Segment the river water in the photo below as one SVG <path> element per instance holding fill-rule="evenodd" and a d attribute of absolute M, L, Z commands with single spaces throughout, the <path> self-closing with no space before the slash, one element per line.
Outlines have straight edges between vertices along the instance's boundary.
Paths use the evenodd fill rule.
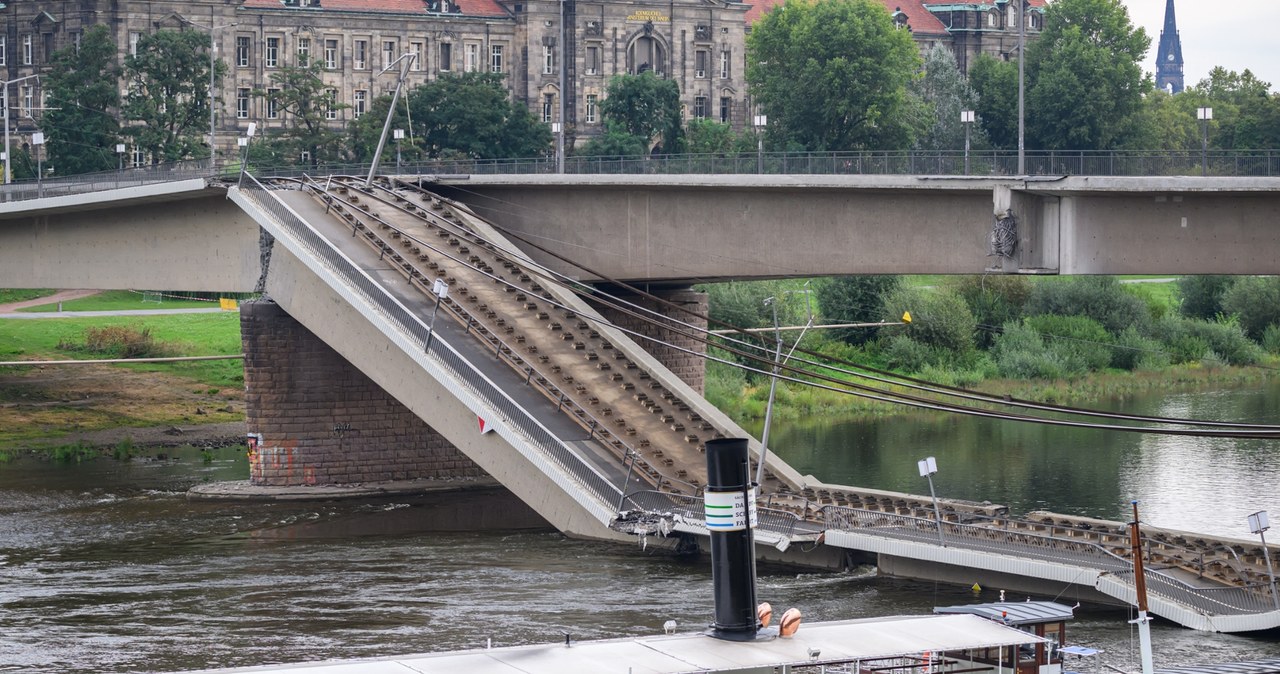
<path fill-rule="evenodd" d="M 514 644 L 659 633 L 664 620 L 676 619 L 683 629 L 698 630 L 711 615 L 710 573 L 706 560 L 681 560 L 640 548 L 569 540 L 549 531 L 465 533 L 447 531 L 451 509 L 496 507 L 483 495 L 408 500 L 314 503 L 227 503 L 187 501 L 182 491 L 199 482 L 247 477 L 247 465 L 240 451 L 224 450 L 207 463 L 192 449 L 158 459 L 57 464 L 26 459 L 0 465 L 0 672 L 147 672 L 370 656 Z M 1275 449 L 1263 443 L 1203 441 L 1009 426 L 956 418 L 898 418 L 868 422 L 779 423 L 772 431 L 781 453 L 800 467 L 829 481 L 916 492 L 927 489 L 914 470 L 916 458 L 937 455 L 939 495 L 1006 502 L 1018 510 L 1038 508 L 1118 518 L 1131 496 L 1143 500 L 1149 522 L 1245 537 L 1244 515 L 1263 507 L 1280 516 Z M 819 620 L 929 612 L 933 606 L 995 600 L 998 592 L 880 578 L 870 569 L 826 575 L 763 568 L 758 596 L 780 608 L 799 606 L 810 620 Z M 1236 636 L 1193 632 L 1156 622 L 1157 666 L 1280 656 L 1280 635 Z M 1280 390 L 1175 395 L 1132 402 L 1125 407 L 1158 413 L 1266 421 L 1275 419 Z M 1137 654 L 1125 611 L 1082 607 L 1068 630 L 1068 641 L 1102 647 L 1106 664 L 1133 668 Z"/>

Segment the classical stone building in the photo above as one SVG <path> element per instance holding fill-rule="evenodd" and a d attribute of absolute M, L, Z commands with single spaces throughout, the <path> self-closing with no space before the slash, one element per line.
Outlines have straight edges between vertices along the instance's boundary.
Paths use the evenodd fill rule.
<path fill-rule="evenodd" d="M 610 76 L 650 70 L 679 83 L 686 118 L 712 118 L 740 128 L 750 123 L 751 104 L 745 81 L 745 37 L 754 21 L 782 1 L 680 0 L 207 0 L 170 1 L 90 0 L 22 0 L 0 4 L 0 72 L 7 81 L 44 72 L 54 51 L 76 42 L 90 24 L 110 25 L 123 59 L 143 35 L 161 29 L 194 30 L 209 34 L 217 54 L 230 68 L 218 95 L 217 145 L 225 153 L 251 121 L 266 129 L 285 123 L 276 109 L 252 91 L 271 89 L 271 72 L 303 60 L 319 60 L 335 98 L 348 106 L 332 112 L 333 124 L 342 125 L 366 112 L 374 99 L 393 90 L 396 77 L 382 69 L 407 52 L 418 54 L 408 78 L 410 87 L 455 72 L 482 71 L 503 73 L 513 96 L 547 123 L 563 121 L 570 142 L 600 132 L 599 104 Z M 954 49 L 963 69 L 981 52 L 1016 59 L 1017 24 L 1014 0 L 928 4 L 920 0 L 882 0 L 896 24 L 912 33 L 924 51 L 939 43 Z M 39 125 L 42 91 L 35 79 L 10 84 L 10 124 L 22 144 Z M 1028 0 L 1028 35 L 1041 28 L 1044 0 Z M 565 119 L 559 120 L 560 96 L 564 95 Z M 568 84 L 561 93 L 561 75 Z"/>

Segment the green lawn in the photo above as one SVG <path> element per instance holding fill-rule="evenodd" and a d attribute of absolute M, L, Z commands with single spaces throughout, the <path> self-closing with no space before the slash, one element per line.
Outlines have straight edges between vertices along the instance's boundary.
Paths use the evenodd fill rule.
<path fill-rule="evenodd" d="M 55 290 L 49 289 L 0 289 L 0 304 L 6 304 L 25 301 L 54 294 Z"/>
<path fill-rule="evenodd" d="M 143 293 L 127 290 L 102 291 L 94 296 L 62 302 L 63 311 L 105 311 L 184 308 L 216 308 L 219 304 L 215 301 L 186 300 L 164 297 L 160 303 L 152 302 L 143 302 Z M 54 312 L 59 309 L 56 303 L 19 310 L 25 312 Z"/>
<path fill-rule="evenodd" d="M 55 359 L 86 358 L 83 354 L 57 349 L 59 342 L 84 343 L 84 328 L 119 325 L 150 330 L 155 339 L 168 343 L 182 356 L 229 355 L 241 353 L 240 324 L 237 311 L 212 314 L 190 314 L 174 315 L 0 320 L 0 360 Z M 160 371 L 191 378 L 214 387 L 237 387 L 243 384 L 243 372 L 241 360 L 230 360 L 122 365 L 143 371 Z"/>

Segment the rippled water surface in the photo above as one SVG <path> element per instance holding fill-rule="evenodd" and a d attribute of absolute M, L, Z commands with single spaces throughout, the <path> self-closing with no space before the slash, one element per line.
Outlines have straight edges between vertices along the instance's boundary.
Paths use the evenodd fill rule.
<path fill-rule="evenodd" d="M 540 642 L 657 633 L 667 618 L 695 630 L 710 619 L 710 575 L 706 560 L 686 561 L 634 547 L 572 541 L 552 532 L 440 533 L 442 502 L 433 499 L 316 503 L 230 503 L 187 501 L 182 491 L 200 481 L 244 478 L 247 468 L 240 453 L 229 450 L 208 464 L 192 450 L 163 460 L 97 461 L 66 465 L 24 459 L 0 465 L 0 673 L 165 671 L 429 651 Z M 1149 519 L 1160 524 L 1242 536 L 1243 516 L 1265 507 L 1280 519 L 1275 451 L 1268 443 L 1212 442 L 990 426 L 978 421 L 925 419 L 852 424 L 778 424 L 773 433 L 788 460 L 828 480 L 920 492 L 914 460 L 931 453 L 940 459 L 939 490 L 944 495 L 1008 502 L 1019 509 L 1042 508 L 1117 518 L 1130 497 L 1143 499 Z M 758 596 L 780 607 L 799 606 L 813 620 L 928 612 L 934 605 L 996 600 L 994 587 L 977 595 L 964 588 L 878 578 L 869 569 L 834 575 L 764 570 Z M 1280 635 L 1246 637 L 1192 632 L 1156 622 L 1157 665 L 1280 656 Z M 1174 396 L 1142 404 L 1166 413 L 1275 419 L 1278 396 L 1272 392 Z M 1102 647 L 1108 664 L 1132 668 L 1135 658 L 1126 612 L 1085 607 L 1068 629 L 1069 640 Z M 483 495 L 441 497 L 467 508 L 496 507 Z"/>

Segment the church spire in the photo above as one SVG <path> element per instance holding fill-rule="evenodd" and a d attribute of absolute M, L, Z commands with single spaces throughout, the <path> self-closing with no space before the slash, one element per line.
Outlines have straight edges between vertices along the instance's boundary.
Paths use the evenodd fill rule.
<path fill-rule="evenodd" d="M 1176 22 L 1174 0 L 1167 0 L 1164 24 L 1161 33 L 1157 57 L 1156 70 L 1156 86 L 1171 93 L 1178 93 L 1184 90 L 1183 61 L 1181 44 Z"/>

